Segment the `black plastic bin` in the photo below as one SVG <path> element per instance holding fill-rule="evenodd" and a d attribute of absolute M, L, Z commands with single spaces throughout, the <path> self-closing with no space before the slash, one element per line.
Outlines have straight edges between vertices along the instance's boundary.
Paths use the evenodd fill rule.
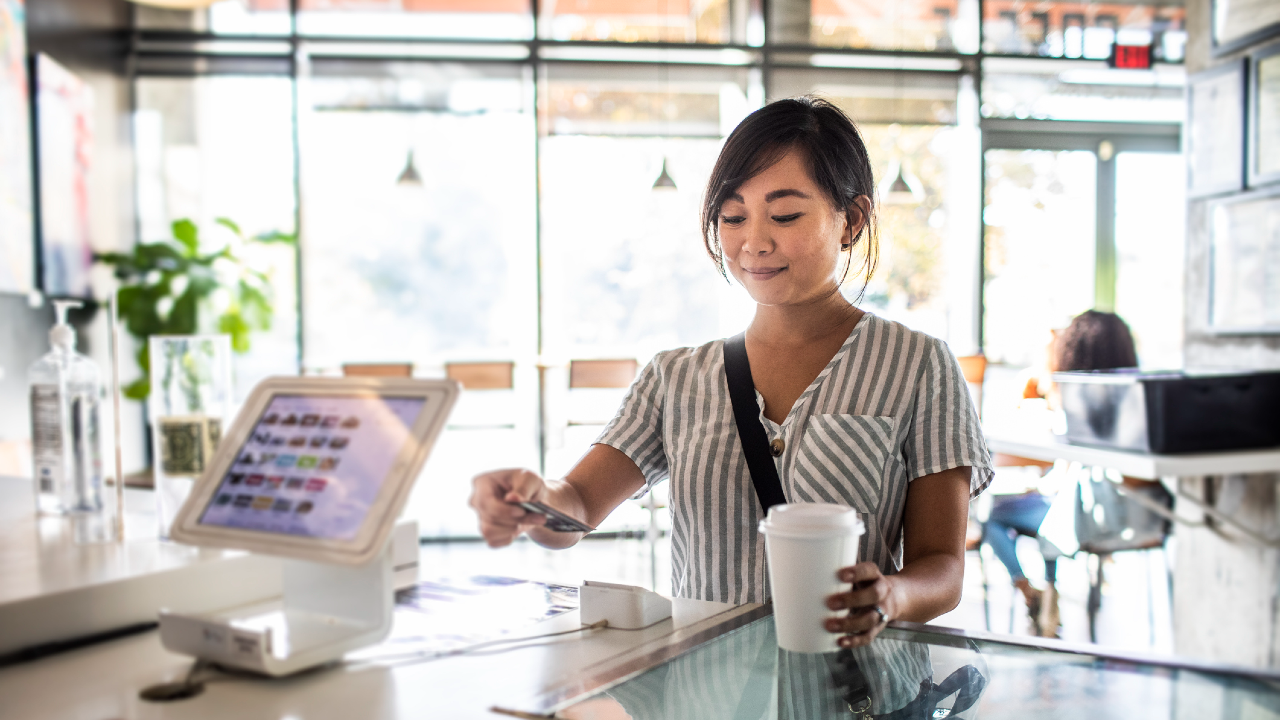
<path fill-rule="evenodd" d="M 1053 377 L 1059 388 L 1067 421 L 1067 440 L 1074 443 L 1163 454 L 1172 454 L 1280 447 L 1280 371 L 1225 373 L 1153 373 L 1127 369 L 1098 371 L 1054 373 Z"/>

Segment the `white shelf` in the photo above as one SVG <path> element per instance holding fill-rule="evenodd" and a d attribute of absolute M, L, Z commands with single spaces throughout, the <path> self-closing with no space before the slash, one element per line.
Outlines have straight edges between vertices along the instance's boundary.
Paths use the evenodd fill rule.
<path fill-rule="evenodd" d="M 1127 476 L 1146 479 L 1160 479 L 1166 477 L 1220 475 L 1254 473 L 1280 473 L 1280 449 L 1171 455 L 1163 455 L 1107 449 L 1070 444 L 1047 432 L 1011 432 L 1003 428 L 987 434 L 987 444 L 992 453 L 1000 453 L 1046 461 L 1061 459 L 1114 469 Z"/>

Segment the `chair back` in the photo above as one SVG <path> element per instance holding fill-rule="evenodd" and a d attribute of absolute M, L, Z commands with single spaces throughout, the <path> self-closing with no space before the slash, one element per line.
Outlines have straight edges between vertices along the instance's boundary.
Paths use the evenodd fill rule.
<path fill-rule="evenodd" d="M 374 377 L 412 377 L 413 363 L 343 363 L 342 368 L 343 376 Z"/>
<path fill-rule="evenodd" d="M 606 359 L 574 360 L 570 361 L 569 384 L 570 389 L 587 388 L 628 388 L 638 373 L 638 361 L 632 358 L 627 359 Z"/>
<path fill-rule="evenodd" d="M 445 364 L 446 377 L 460 383 L 464 390 L 502 390 L 513 389 L 514 361 L 478 361 L 476 362 L 451 362 Z"/>

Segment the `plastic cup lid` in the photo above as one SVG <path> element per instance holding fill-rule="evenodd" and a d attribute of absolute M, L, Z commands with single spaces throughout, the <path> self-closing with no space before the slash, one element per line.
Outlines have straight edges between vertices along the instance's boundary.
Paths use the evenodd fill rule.
<path fill-rule="evenodd" d="M 860 535 L 865 532 L 864 524 L 856 511 L 844 505 L 821 503 L 791 503 L 771 507 L 765 520 L 760 522 L 760 532 L 793 535 L 820 536 L 855 534 Z"/>

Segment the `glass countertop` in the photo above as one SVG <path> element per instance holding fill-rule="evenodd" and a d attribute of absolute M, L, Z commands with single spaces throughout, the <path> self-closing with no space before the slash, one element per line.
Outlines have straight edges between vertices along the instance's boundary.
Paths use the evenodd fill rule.
<path fill-rule="evenodd" d="M 828 654 L 795 654 L 778 648 L 771 614 L 728 631 L 672 659 L 601 685 L 594 694 L 540 710 L 557 711 L 552 717 L 591 720 L 672 718 L 744 720 L 877 717 L 897 719 L 954 718 L 972 719 L 1083 718 L 1090 720 L 1156 718 L 1208 720 L 1280 718 L 1280 673 L 1207 665 L 1182 660 L 1114 654 L 1102 648 L 1042 640 L 1028 641 L 908 623 L 893 623 L 867 648 Z M 850 702 L 863 703 L 864 715 L 851 711 Z"/>

